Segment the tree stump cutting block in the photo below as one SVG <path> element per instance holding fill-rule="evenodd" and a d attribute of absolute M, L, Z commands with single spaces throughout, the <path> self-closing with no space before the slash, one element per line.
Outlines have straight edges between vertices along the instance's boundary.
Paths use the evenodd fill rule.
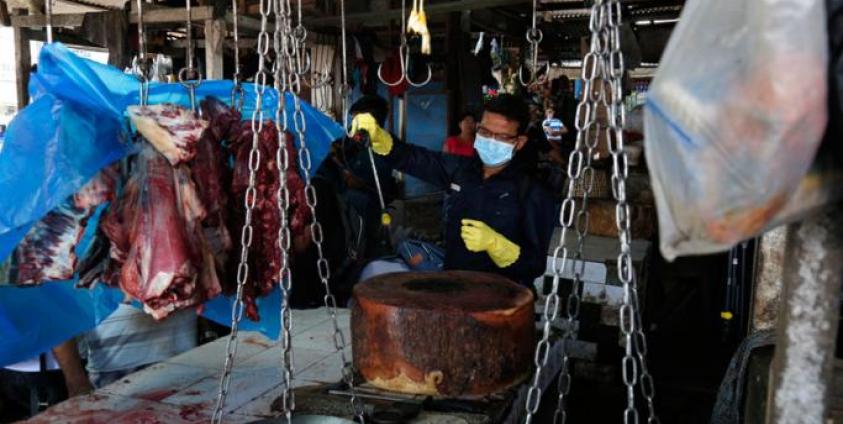
<path fill-rule="evenodd" d="M 452 398 L 468 398 L 479 397 L 503 391 L 521 382 L 530 375 L 535 344 L 534 297 L 530 290 L 500 276 L 476 272 L 452 271 L 450 272 L 388 274 L 370 279 L 355 287 L 351 321 L 354 365 L 367 382 L 379 388 L 392 391 Z"/>

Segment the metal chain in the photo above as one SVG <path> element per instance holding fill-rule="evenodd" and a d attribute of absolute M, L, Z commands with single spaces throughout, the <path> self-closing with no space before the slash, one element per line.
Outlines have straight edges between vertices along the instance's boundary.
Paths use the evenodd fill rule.
<path fill-rule="evenodd" d="M 342 85 L 340 89 L 342 98 L 342 119 L 343 127 L 346 132 L 347 137 L 351 137 L 354 135 L 350 131 L 348 120 L 349 116 L 350 104 L 351 88 L 348 82 L 348 75 L 347 68 L 348 64 L 347 59 L 347 43 L 346 28 L 345 5 L 345 0 L 340 0 L 341 28 L 342 64 Z"/>
<path fill-rule="evenodd" d="M 282 0 L 282 18 L 288 45 L 283 49 L 286 55 L 287 76 L 286 89 L 290 92 L 294 105 L 294 110 L 292 118 L 293 126 L 299 141 L 298 159 L 300 169 L 304 176 L 306 202 L 313 219 L 309 227 L 312 239 L 317 251 L 317 269 L 320 280 L 325 290 L 323 300 L 333 326 L 333 340 L 336 348 L 340 353 L 343 381 L 348 385 L 351 396 L 351 404 L 353 413 L 361 423 L 365 422 L 363 405 L 361 400 L 356 394 L 353 378 L 354 370 L 346 349 L 347 345 L 344 335 L 339 327 L 336 311 L 336 300 L 329 287 L 330 273 L 329 261 L 325 258 L 323 248 L 324 234 L 323 229 L 317 218 L 317 198 L 315 188 L 312 184 L 312 161 L 306 138 L 306 121 L 299 96 L 302 83 L 302 78 L 305 72 L 302 53 L 305 47 L 306 31 L 300 21 L 294 31 L 291 27 L 291 11 L 290 0 Z M 299 16 L 301 13 L 301 4 L 299 0 Z M 284 126 L 287 126 L 285 118 Z"/>
<path fill-rule="evenodd" d="M 238 111 L 242 111 L 245 94 L 241 81 L 241 67 L 240 60 L 239 37 L 239 25 L 238 0 L 231 0 L 233 17 L 232 22 L 233 30 L 234 52 L 234 62 L 233 85 L 231 97 L 231 105 Z"/>
<path fill-rule="evenodd" d="M 185 0 L 186 18 L 186 64 L 184 68 L 180 69 L 178 76 L 179 82 L 187 88 L 189 95 L 190 106 L 192 111 L 196 112 L 196 88 L 201 84 L 202 76 L 195 66 L 194 53 L 192 14 L 192 0 Z"/>
<path fill-rule="evenodd" d="M 248 187 L 244 195 L 245 213 L 245 218 L 241 233 L 241 245 L 240 260 L 237 270 L 237 286 L 235 302 L 232 307 L 232 320 L 231 331 L 226 347 L 226 354 L 223 372 L 221 377 L 217 401 L 212 418 L 213 423 L 221 423 L 224 413 L 224 405 L 230 386 L 232 369 L 236 354 L 239 340 L 237 338 L 239 325 L 244 312 L 243 291 L 249 275 L 248 257 L 253 237 L 252 214 L 257 200 L 256 179 L 256 172 L 260 165 L 259 135 L 264 125 L 263 98 L 266 88 L 266 63 L 269 46 L 269 37 L 267 31 L 268 16 L 271 10 L 271 0 L 260 0 L 261 28 L 257 43 L 257 51 L 259 56 L 258 67 L 254 80 L 256 103 L 251 119 L 252 141 L 248 162 L 249 176 Z"/>
<path fill-rule="evenodd" d="M 143 18 L 143 6 L 144 0 L 137 0 L 137 19 L 139 51 L 137 63 L 135 72 L 139 80 L 139 101 L 141 106 L 147 105 L 150 74 L 150 61 L 147 57 L 146 50 L 146 36 Z"/>
<path fill-rule="evenodd" d="M 580 297 L 579 292 L 585 269 L 585 260 L 583 256 L 584 244 L 588 236 L 590 214 L 588 210 L 588 200 L 593 190 L 594 180 L 594 170 L 591 165 L 601 132 L 601 126 L 596 120 L 599 100 L 592 95 L 595 91 L 601 93 L 605 83 L 600 77 L 602 64 L 596 51 L 595 39 L 599 37 L 600 8 L 592 6 L 592 17 L 589 27 L 592 39 L 591 51 L 584 57 L 581 75 L 584 85 L 583 97 L 577 107 L 575 122 L 578 144 L 581 138 L 585 148 L 585 166 L 582 172 L 582 203 L 577 214 L 574 227 L 577 233 L 577 238 L 573 269 L 574 278 L 572 291 L 568 298 L 568 312 L 566 329 L 562 341 L 562 367 L 557 384 L 558 393 L 557 406 L 554 416 L 554 423 L 563 424 L 567 422 L 566 400 L 570 392 L 573 377 L 571 373 L 567 346 L 573 339 L 574 326 L 576 325 L 580 307 Z M 573 189 L 569 184 L 569 191 Z"/>
<path fill-rule="evenodd" d="M 603 54 L 604 70 L 604 77 L 608 79 L 610 90 L 606 98 L 609 110 L 609 128 L 607 132 L 608 149 L 612 157 L 612 172 L 611 183 L 613 196 L 617 202 L 615 212 L 620 248 L 617 263 L 618 276 L 624 288 L 623 302 L 620 311 L 620 327 L 625 341 L 624 356 L 622 362 L 622 377 L 627 390 L 627 406 L 624 412 L 624 423 L 638 423 L 639 417 L 635 404 L 634 386 L 640 375 L 641 390 L 648 404 L 648 423 L 657 423 L 658 419 L 655 413 L 654 402 L 655 391 L 652 377 L 647 370 L 646 359 L 647 345 L 642 326 L 634 269 L 631 252 L 630 212 L 626 194 L 626 179 L 628 175 L 628 158 L 624 149 L 623 130 L 625 119 L 622 80 L 625 69 L 620 40 L 620 28 L 622 17 L 622 8 L 619 0 L 598 0 L 605 16 L 602 43 L 607 52 Z"/>
<path fill-rule="evenodd" d="M 585 263 L 582 252 L 588 232 L 589 213 L 587 209 L 589 196 L 593 190 L 594 172 L 591 166 L 591 159 L 597 144 L 599 130 L 593 130 L 596 119 L 596 111 L 591 96 L 584 95 L 577 107 L 575 118 L 575 127 L 578 131 L 574 150 L 570 153 L 567 167 L 568 185 L 565 199 L 560 210 L 560 218 L 561 232 L 559 242 L 554 251 L 552 266 L 554 271 L 553 286 L 544 306 L 542 337 L 537 346 L 534 357 L 535 372 L 532 383 L 528 391 L 525 405 L 527 414 L 525 422 L 529 424 L 538 410 L 541 401 L 542 391 L 539 385 L 542 372 L 547 363 L 550 346 L 549 342 L 551 323 L 557 319 L 559 306 L 558 288 L 569 260 L 569 249 L 565 246 L 568 230 L 576 230 L 577 236 L 572 268 L 574 277 L 571 292 L 567 299 L 567 314 L 566 325 L 561 343 L 563 352 L 562 367 L 558 381 L 559 395 L 554 421 L 564 423 L 566 419 L 565 408 L 565 397 L 570 392 L 571 378 L 566 343 L 573 339 L 574 329 L 580 307 L 580 287 L 585 268 Z M 596 55 L 589 53 L 583 61 L 582 77 L 584 81 L 584 93 L 590 92 L 598 75 L 597 69 L 599 62 Z M 584 182 L 582 200 L 578 208 L 575 194 L 577 182 Z"/>
<path fill-rule="evenodd" d="M 287 183 L 287 174 L 290 160 L 287 148 L 287 140 L 286 125 L 282 126 L 282 122 L 286 122 L 286 109 L 285 92 L 286 84 L 281 82 L 286 80 L 287 69 L 284 65 L 285 56 L 283 44 L 285 40 L 282 32 L 284 24 L 281 0 L 275 0 L 275 28 L 273 36 L 273 44 L 276 59 L 273 66 L 274 87 L 278 95 L 275 115 L 277 144 L 276 159 L 279 182 L 279 187 L 276 194 L 276 203 L 280 218 L 280 226 L 277 234 L 278 239 L 281 263 L 278 277 L 281 294 L 281 327 L 282 366 L 283 370 L 281 404 L 281 411 L 288 424 L 292 418 L 292 413 L 295 408 L 295 398 L 292 390 L 293 356 L 291 335 L 292 331 L 292 315 L 289 300 L 292 288 L 292 276 L 289 265 L 289 255 L 291 240 L 289 220 L 290 194 Z"/>

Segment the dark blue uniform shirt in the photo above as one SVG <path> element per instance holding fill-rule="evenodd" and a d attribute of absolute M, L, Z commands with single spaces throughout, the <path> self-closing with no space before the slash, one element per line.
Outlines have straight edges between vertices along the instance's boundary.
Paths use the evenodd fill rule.
<path fill-rule="evenodd" d="M 524 285 L 530 285 L 534 279 L 544 274 L 548 249 L 556 217 L 553 198 L 545 189 L 535 183 L 515 164 L 508 166 L 497 174 L 484 181 L 482 163 L 479 159 L 446 155 L 406 143 L 396 143 L 386 159 L 394 168 L 448 191 L 447 203 L 448 215 L 445 223 L 446 253 L 444 266 L 445 270 L 467 270 L 497 273 Z M 461 219 L 471 219 L 481 221 L 520 247 L 521 251 L 518 260 L 507 268 L 500 268 L 492 261 L 487 252 L 472 252 L 467 249 L 461 235 Z"/>

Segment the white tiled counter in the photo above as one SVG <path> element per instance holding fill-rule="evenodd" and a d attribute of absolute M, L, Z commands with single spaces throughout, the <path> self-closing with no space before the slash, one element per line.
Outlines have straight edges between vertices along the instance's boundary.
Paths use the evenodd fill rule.
<path fill-rule="evenodd" d="M 29 421 L 33 423 L 104 423 L 113 424 L 136 423 L 192 423 L 209 421 L 215 405 L 228 337 L 223 337 L 128 376 L 89 395 L 74 398 L 53 407 Z M 280 345 L 256 332 L 241 332 L 239 345 L 232 376 L 230 393 L 226 401 L 227 423 L 245 423 L 272 416 L 270 408 L 272 401 L 280 395 L 282 359 Z M 332 340 L 332 323 L 325 309 L 293 310 L 294 387 L 325 383 L 335 383 L 341 379 L 341 362 Z M 349 341 L 349 310 L 339 309 L 337 314 L 340 327 Z"/>

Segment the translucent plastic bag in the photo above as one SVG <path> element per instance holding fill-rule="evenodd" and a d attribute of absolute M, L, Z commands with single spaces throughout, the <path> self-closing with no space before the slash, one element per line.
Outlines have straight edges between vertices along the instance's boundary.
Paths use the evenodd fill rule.
<path fill-rule="evenodd" d="M 669 259 L 688 254 L 702 254 L 725 250 L 737 242 L 751 237 L 774 225 L 782 223 L 825 201 L 827 184 L 815 175 L 811 181 L 804 181 L 821 141 L 827 119 L 826 110 L 828 46 L 824 2 L 817 0 L 689 0 L 663 56 L 659 70 L 648 94 L 645 122 L 646 155 L 658 208 L 662 253 Z"/>

